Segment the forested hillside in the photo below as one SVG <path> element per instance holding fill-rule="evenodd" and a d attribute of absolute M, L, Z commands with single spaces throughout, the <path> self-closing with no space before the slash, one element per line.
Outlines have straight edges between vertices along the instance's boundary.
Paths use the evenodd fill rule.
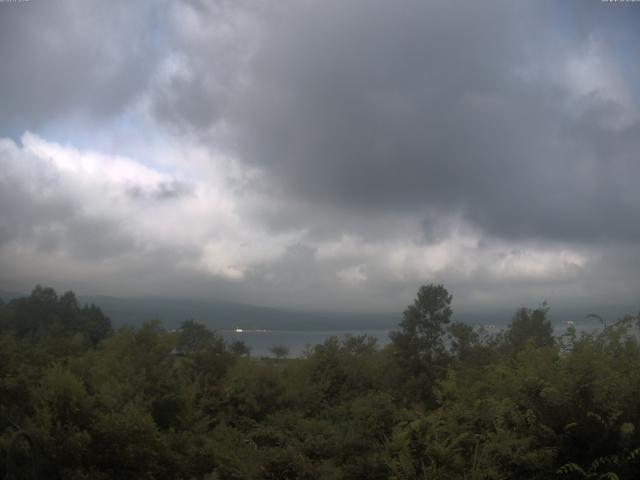
<path fill-rule="evenodd" d="M 191 320 L 172 332 L 157 322 L 114 330 L 98 306 L 81 306 L 72 292 L 59 295 L 50 288 L 37 287 L 30 296 L 0 305 L 0 477 L 28 478 L 31 461 L 26 441 L 14 442 L 9 463 L 4 463 L 14 433 L 23 429 L 35 440 L 41 478 L 73 480 L 140 479 L 459 479 L 640 478 L 640 346 L 637 336 L 640 318 L 628 315 L 589 334 L 578 334 L 571 326 L 563 336 L 554 339 L 546 305 L 533 309 L 519 308 L 505 331 L 493 335 L 465 324 L 451 322 L 452 298 L 443 286 L 421 286 L 414 303 L 407 307 L 389 345 L 381 349 L 370 336 L 333 338 L 310 349 L 303 358 L 253 358 L 242 343 L 226 344 L 218 334 Z"/>

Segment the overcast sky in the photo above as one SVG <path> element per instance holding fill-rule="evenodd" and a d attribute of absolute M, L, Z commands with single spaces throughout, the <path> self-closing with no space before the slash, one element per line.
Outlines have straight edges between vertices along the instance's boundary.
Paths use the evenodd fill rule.
<path fill-rule="evenodd" d="M 0 4 L 0 288 L 25 291 L 40 283 L 78 292 L 124 296 L 164 295 L 225 300 L 298 309 L 396 311 L 412 300 L 421 283 L 444 283 L 454 295 L 454 308 L 473 311 L 550 302 L 551 306 L 639 305 L 640 269 L 640 3 L 608 3 L 597 0 L 567 1 L 284 0 L 122 1 L 33 0 Z"/>

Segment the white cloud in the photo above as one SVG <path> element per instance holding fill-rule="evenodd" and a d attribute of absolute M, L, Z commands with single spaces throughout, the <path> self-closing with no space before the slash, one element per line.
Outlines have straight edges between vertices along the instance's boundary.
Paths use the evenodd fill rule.
<path fill-rule="evenodd" d="M 340 281 L 344 284 L 348 286 L 358 286 L 364 283 L 368 280 L 368 276 L 366 272 L 366 265 L 362 264 L 348 267 L 339 271 L 337 275 Z"/>
<path fill-rule="evenodd" d="M 357 284 L 369 279 L 368 271 L 374 271 L 392 281 L 419 283 L 428 281 L 447 280 L 454 282 L 474 280 L 497 282 L 555 280 L 576 280 L 589 265 L 590 250 L 563 245 L 543 245 L 522 241 L 508 241 L 484 237 L 477 231 L 459 223 L 451 222 L 449 231 L 440 239 L 430 242 L 423 240 L 417 223 L 412 231 L 405 231 L 391 239 L 381 241 L 373 239 L 369 241 L 360 237 L 344 235 L 337 240 L 317 244 L 317 258 L 326 261 L 356 261 L 361 262 L 338 271 L 338 276 L 345 284 Z"/>
<path fill-rule="evenodd" d="M 58 237 L 56 254 L 64 257 L 65 261 L 73 261 L 75 257 L 93 255 L 95 264 L 116 257 L 130 263 L 132 253 L 143 256 L 171 250 L 177 257 L 173 259 L 167 258 L 167 268 L 173 267 L 172 262 L 233 280 L 241 278 L 252 265 L 278 257 L 296 236 L 296 232 L 279 235 L 267 235 L 259 226 L 242 217 L 238 211 L 238 200 L 232 190 L 225 187 L 225 172 L 220 171 L 216 182 L 168 174 L 130 158 L 85 151 L 47 141 L 31 132 L 22 136 L 22 148 L 9 140 L 2 140 L 0 158 L 5 181 L 14 182 L 14 186 L 28 191 L 26 201 L 34 205 L 45 204 L 55 198 L 68 205 L 68 212 L 59 218 L 52 217 L 24 219 L 33 223 L 30 228 L 12 241 L 20 246 L 23 255 L 30 255 L 40 248 L 46 236 Z M 3 212 L 6 218 L 3 223 L 8 224 L 10 212 Z M 23 212 L 13 212 L 17 216 L 28 213 L 28 209 Z"/>
<path fill-rule="evenodd" d="M 574 278 L 579 275 L 587 264 L 587 257 L 583 254 L 563 248 L 547 248 L 538 249 L 518 248 L 498 253 L 487 266 L 490 272 L 498 278 L 513 279 L 534 279 L 551 280 L 561 278 Z"/>

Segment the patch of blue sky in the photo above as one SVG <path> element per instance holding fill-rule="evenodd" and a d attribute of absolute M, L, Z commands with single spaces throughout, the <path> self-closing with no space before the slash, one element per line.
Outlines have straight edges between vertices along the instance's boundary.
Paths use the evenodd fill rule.
<path fill-rule="evenodd" d="M 586 34 L 593 35 L 606 43 L 607 50 L 612 54 L 626 85 L 633 96 L 631 100 L 635 102 L 635 107 L 640 108 L 640 59 L 640 10 L 640 2 L 627 2 L 609 3 L 600 1 L 586 2 L 582 0 L 574 0 L 563 2 L 554 2 L 552 22 L 559 33 L 569 41 L 587 41 Z"/>
<path fill-rule="evenodd" d="M 178 173 L 175 167 L 168 164 L 155 161 L 152 153 L 157 150 L 148 146 L 157 145 L 165 142 L 166 133 L 151 124 L 137 113 L 131 112 L 125 112 L 120 115 L 109 120 L 104 120 L 95 123 L 78 119 L 67 119 L 63 121 L 51 122 L 38 131 L 32 132 L 49 141 L 80 150 L 91 151 L 102 154 L 126 157 L 147 167 L 162 173 L 171 174 Z"/>

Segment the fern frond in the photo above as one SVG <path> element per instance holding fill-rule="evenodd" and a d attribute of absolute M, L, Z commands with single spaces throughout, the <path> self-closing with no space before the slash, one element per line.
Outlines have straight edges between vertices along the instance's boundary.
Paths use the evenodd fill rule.
<path fill-rule="evenodd" d="M 578 464 L 574 463 L 568 463 L 563 465 L 557 470 L 557 474 L 563 475 L 567 475 L 573 473 L 579 473 L 583 478 L 587 478 L 587 474 Z"/>

